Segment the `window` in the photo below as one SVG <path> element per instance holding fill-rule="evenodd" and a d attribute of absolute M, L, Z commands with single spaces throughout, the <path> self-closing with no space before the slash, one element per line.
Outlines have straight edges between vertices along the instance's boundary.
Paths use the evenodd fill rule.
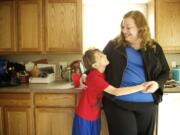
<path fill-rule="evenodd" d="M 126 0 L 126 2 L 121 2 L 124 0 L 84 0 L 83 3 L 83 52 L 87 49 L 92 47 L 96 47 L 102 50 L 109 40 L 115 38 L 120 32 L 120 24 L 122 20 L 123 15 L 129 11 L 132 10 L 138 10 L 142 12 L 146 17 L 147 15 L 147 0 L 142 0 L 134 2 L 136 0 Z"/>

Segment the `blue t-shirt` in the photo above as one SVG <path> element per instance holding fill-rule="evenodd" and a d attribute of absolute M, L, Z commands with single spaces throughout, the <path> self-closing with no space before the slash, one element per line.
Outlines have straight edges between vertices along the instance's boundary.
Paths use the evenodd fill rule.
<path fill-rule="evenodd" d="M 145 76 L 143 60 L 140 52 L 139 51 L 134 49 L 135 48 L 128 47 L 127 49 L 126 47 L 127 59 L 127 65 L 125 71 L 124 70 L 122 81 L 120 85 L 122 87 L 134 86 L 142 83 L 146 81 Z M 137 102 L 153 102 L 154 100 L 152 96 L 152 93 L 143 93 L 139 91 L 131 94 L 120 96 L 115 97 L 120 100 L 126 101 Z"/>

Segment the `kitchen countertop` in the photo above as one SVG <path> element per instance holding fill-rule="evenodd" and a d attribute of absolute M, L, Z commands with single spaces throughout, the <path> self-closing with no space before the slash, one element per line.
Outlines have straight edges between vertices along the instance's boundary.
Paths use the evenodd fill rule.
<path fill-rule="evenodd" d="M 62 93 L 78 93 L 82 90 L 79 88 L 73 88 L 75 87 L 71 84 L 73 83 L 62 81 L 54 81 L 54 82 L 47 84 L 33 83 L 35 84 L 22 84 L 18 86 L 1 87 L 0 88 L 0 92 L 45 92 Z"/>
<path fill-rule="evenodd" d="M 164 93 L 180 93 L 180 86 L 176 86 L 178 87 L 168 88 L 164 88 Z"/>
<path fill-rule="evenodd" d="M 62 81 L 54 81 L 54 82 L 47 84 L 22 84 L 18 86 L 2 87 L 0 87 L 0 92 L 47 92 L 64 93 L 78 93 L 82 90 L 79 88 L 73 88 L 75 87 L 71 84 L 73 83 Z M 180 93 L 180 88 L 178 85 L 177 87 L 169 88 L 165 88 L 164 91 L 166 93 Z"/>

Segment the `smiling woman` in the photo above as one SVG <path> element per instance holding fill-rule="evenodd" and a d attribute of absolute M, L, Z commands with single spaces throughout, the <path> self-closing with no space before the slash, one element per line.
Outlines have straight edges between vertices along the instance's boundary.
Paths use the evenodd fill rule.
<path fill-rule="evenodd" d="M 122 19 L 123 15 L 127 12 L 131 10 L 138 10 L 145 14 L 146 17 L 147 15 L 147 0 L 128 0 L 125 2 L 122 0 L 84 0 L 83 3 L 83 51 L 86 51 L 88 48 L 93 47 L 100 48 L 98 49 L 102 50 L 108 41 L 110 39 L 118 34 L 120 30 L 120 22 Z"/>

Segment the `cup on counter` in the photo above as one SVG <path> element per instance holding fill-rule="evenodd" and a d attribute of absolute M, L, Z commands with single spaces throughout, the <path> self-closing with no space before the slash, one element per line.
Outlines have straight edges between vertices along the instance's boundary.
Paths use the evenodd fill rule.
<path fill-rule="evenodd" d="M 78 88 L 80 84 L 80 82 L 81 74 L 77 72 L 73 72 L 75 73 L 72 73 L 72 80 L 74 87 L 74 88 Z"/>
<path fill-rule="evenodd" d="M 23 84 L 28 84 L 29 82 L 29 75 L 21 75 L 20 73 L 19 77 L 20 83 Z"/>

